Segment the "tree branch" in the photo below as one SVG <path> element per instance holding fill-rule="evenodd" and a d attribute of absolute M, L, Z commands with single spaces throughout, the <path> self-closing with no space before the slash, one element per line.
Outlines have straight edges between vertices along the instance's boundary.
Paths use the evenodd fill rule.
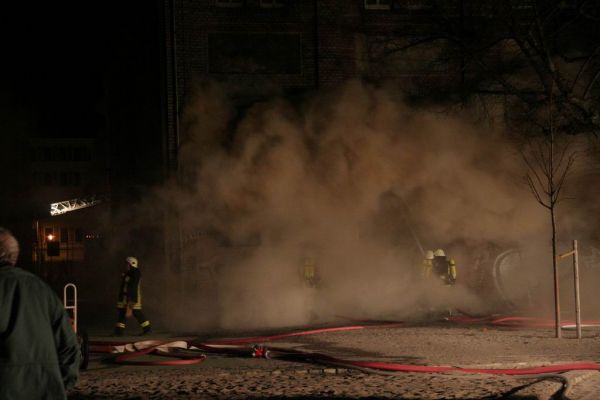
<path fill-rule="evenodd" d="M 547 204 L 542 200 L 540 195 L 538 191 L 529 174 L 528 173 L 525 177 L 529 188 L 537 202 L 544 207 L 548 209 L 550 209 L 550 205 Z"/>

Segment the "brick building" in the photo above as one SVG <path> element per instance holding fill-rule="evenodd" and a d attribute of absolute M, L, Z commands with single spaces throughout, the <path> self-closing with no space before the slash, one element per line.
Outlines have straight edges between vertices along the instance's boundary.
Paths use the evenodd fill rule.
<path fill-rule="evenodd" d="M 440 21 L 445 19 L 460 27 L 466 24 L 472 26 L 491 24 L 491 1 L 476 2 L 459 0 L 440 2 L 426 0 L 163 0 L 161 14 L 164 50 L 162 62 L 165 84 L 163 96 L 165 114 L 166 163 L 172 172 L 177 168 L 178 119 L 194 92 L 195 85 L 206 80 L 216 80 L 225 86 L 238 104 L 242 106 L 272 95 L 292 95 L 318 89 L 334 87 L 352 78 L 379 81 L 392 79 L 408 92 L 425 92 L 429 89 L 446 85 L 453 89 L 463 84 L 469 71 L 459 46 L 451 46 L 442 38 Z M 517 3 L 525 10 L 530 8 L 530 0 L 521 0 Z M 410 52 L 398 51 L 404 47 L 411 48 Z M 430 39 L 435 35 L 440 35 L 439 41 Z"/>
<path fill-rule="evenodd" d="M 324 88 L 331 88 L 353 78 L 377 81 L 392 79 L 404 86 L 406 90 L 423 90 L 428 87 L 461 83 L 464 79 L 460 64 L 447 58 L 441 62 L 439 42 L 420 46 L 407 54 L 389 56 L 399 44 L 397 40 L 390 44 L 389 38 L 403 35 L 415 37 L 436 31 L 431 18 L 434 9 L 431 0 L 162 0 L 161 4 L 162 54 L 162 72 L 165 84 L 162 92 L 164 160 L 167 171 L 172 174 L 178 169 L 179 119 L 193 95 L 195 86 L 206 80 L 218 81 L 227 89 L 234 102 L 241 107 L 274 95 L 291 96 Z M 447 16 L 461 17 L 456 5 L 463 3 L 459 0 L 448 2 L 443 11 Z"/>
<path fill-rule="evenodd" d="M 413 85 L 415 76 L 448 81 L 449 74 L 458 77 L 458 68 L 434 63 L 436 47 L 423 50 L 414 59 L 392 60 L 391 64 L 380 61 L 380 54 L 386 52 L 385 40 L 398 32 L 430 31 L 431 2 L 425 0 L 173 0 L 163 2 L 162 21 L 164 44 L 163 60 L 165 83 L 163 94 L 164 109 L 165 164 L 169 173 L 175 175 L 178 168 L 179 118 L 194 95 L 194 86 L 206 80 L 216 80 L 225 87 L 235 104 L 243 108 L 258 100 L 278 95 L 289 96 L 335 87 L 353 78 L 370 80 L 393 79 Z M 197 249 L 216 245 L 206 233 L 179 231 L 176 215 L 166 216 L 166 252 L 168 269 L 180 272 L 184 276 L 181 294 L 208 290 L 207 284 L 213 272 L 207 254 L 215 254 L 214 249 Z M 218 252 L 223 258 L 243 256 L 244 246 L 231 246 Z"/>
<path fill-rule="evenodd" d="M 401 31 L 431 30 L 425 17 L 431 10 L 431 2 L 424 0 L 322 0 L 318 1 L 300 0 L 172 0 L 166 4 L 167 45 L 176 77 L 178 105 L 184 104 L 196 81 L 209 78 L 220 81 L 239 93 L 240 97 L 257 97 L 286 91 L 305 90 L 334 86 L 354 77 L 380 77 L 387 73 L 370 64 L 377 49 L 376 40 Z M 395 77 L 427 74 L 431 72 L 448 72 L 446 67 L 432 68 L 428 71 L 414 65 L 407 59 L 404 66 L 393 73 Z"/>

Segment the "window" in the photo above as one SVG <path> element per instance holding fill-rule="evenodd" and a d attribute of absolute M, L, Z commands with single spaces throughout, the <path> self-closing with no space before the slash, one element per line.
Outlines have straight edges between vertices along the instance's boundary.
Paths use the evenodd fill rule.
<path fill-rule="evenodd" d="M 61 227 L 60 230 L 60 242 L 63 243 L 68 243 L 69 239 L 69 233 L 68 228 L 64 227 Z"/>
<path fill-rule="evenodd" d="M 225 33 L 215 32 L 208 35 L 209 73 L 226 74 L 300 74 L 302 70 L 302 50 L 300 33 Z"/>
<path fill-rule="evenodd" d="M 432 2 L 427 0 L 399 0 L 398 5 L 399 7 L 404 8 L 408 10 L 414 11 L 415 10 L 420 10 L 431 9 L 432 7 Z"/>
<path fill-rule="evenodd" d="M 391 8 L 391 1 L 393 0 L 364 0 L 364 5 L 365 9 L 372 10 L 390 10 Z"/>
<path fill-rule="evenodd" d="M 81 150 L 81 161 L 90 161 L 92 158 L 92 152 L 90 148 L 86 147 L 82 147 Z"/>
<path fill-rule="evenodd" d="M 240 7 L 243 5 L 243 0 L 215 0 L 215 3 L 216 7 L 227 7 L 231 8 Z"/>
<path fill-rule="evenodd" d="M 76 172 L 64 171 L 59 174 L 59 182 L 61 186 L 79 186 L 81 183 L 81 177 L 80 173 Z"/>
<path fill-rule="evenodd" d="M 52 172 L 46 172 L 45 174 L 44 172 L 43 184 L 46 186 L 51 186 L 53 185 L 55 180 L 54 175 L 56 175 Z"/>
<path fill-rule="evenodd" d="M 77 172 L 73 172 L 71 175 L 71 185 L 74 186 L 79 186 L 81 183 L 81 175 Z"/>
<path fill-rule="evenodd" d="M 57 149 L 57 161 L 62 162 L 64 162 L 68 160 L 67 155 L 67 148 L 65 147 L 60 147 L 58 148 Z"/>
<path fill-rule="evenodd" d="M 61 186 L 68 186 L 69 184 L 69 173 L 67 172 L 61 172 L 59 175 L 59 181 Z"/>
<path fill-rule="evenodd" d="M 41 147 L 39 146 L 32 146 L 30 150 L 30 158 L 32 162 L 39 162 L 43 160 L 43 152 Z"/>
<path fill-rule="evenodd" d="M 396 40 L 389 40 L 389 36 L 381 36 L 373 35 L 366 38 L 367 59 L 381 60 L 378 65 L 378 73 L 382 76 L 389 76 L 393 77 L 404 76 L 417 76 L 425 74 L 440 75 L 438 74 L 448 75 L 450 66 L 444 50 L 449 45 L 447 41 L 441 39 L 433 41 L 428 41 L 422 40 L 418 46 L 412 45 L 419 42 L 421 37 L 416 36 L 410 40 L 407 38 L 399 38 Z M 400 52 L 394 51 L 399 48 L 408 48 L 408 50 Z"/>
<path fill-rule="evenodd" d="M 288 0 L 260 0 L 260 7 L 265 8 L 282 8 L 287 6 L 288 4 Z"/>
<path fill-rule="evenodd" d="M 42 157 L 43 161 L 47 162 L 49 161 L 53 161 L 52 149 L 50 147 L 46 146 L 45 145 L 42 149 L 43 155 Z"/>
<path fill-rule="evenodd" d="M 83 235 L 84 237 L 83 230 L 80 228 L 76 228 L 75 231 L 75 240 L 77 243 L 81 243 L 83 240 Z"/>
<path fill-rule="evenodd" d="M 75 147 L 73 150 L 73 161 L 77 162 L 82 161 L 82 148 L 80 147 Z"/>
<path fill-rule="evenodd" d="M 41 172 L 35 171 L 34 171 L 31 176 L 31 182 L 36 185 L 42 185 L 44 184 L 43 175 Z"/>
<path fill-rule="evenodd" d="M 74 161 L 73 147 L 71 146 L 67 146 L 66 148 L 65 146 L 65 151 L 66 161 Z"/>
<path fill-rule="evenodd" d="M 529 0 L 519 0 L 517 1 L 512 3 L 512 7 L 515 9 L 520 10 L 529 10 L 533 9 L 533 5 L 531 1 Z M 576 7 L 572 4 L 567 4 L 570 2 L 561 1 L 558 5 L 559 8 L 574 8 Z"/>

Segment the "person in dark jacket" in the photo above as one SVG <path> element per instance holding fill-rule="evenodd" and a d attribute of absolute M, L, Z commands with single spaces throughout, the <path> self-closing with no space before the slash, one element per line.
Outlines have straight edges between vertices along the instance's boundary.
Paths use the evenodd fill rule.
<path fill-rule="evenodd" d="M 142 310 L 141 279 L 141 274 L 138 267 L 138 260 L 134 257 L 126 257 L 127 271 L 123 273 L 118 296 L 117 308 L 118 312 L 118 320 L 115 329 L 115 335 L 122 336 L 126 326 L 126 319 L 131 312 L 143 329 L 142 334 L 148 334 L 151 330 L 150 321 L 146 318 Z"/>
<path fill-rule="evenodd" d="M 51 288 L 38 277 L 22 269 L 15 266 L 19 251 L 18 242 L 8 230 L 0 227 L 0 399 L 66 399 L 66 392 L 77 384 L 81 354 L 75 334 L 63 305 Z"/>

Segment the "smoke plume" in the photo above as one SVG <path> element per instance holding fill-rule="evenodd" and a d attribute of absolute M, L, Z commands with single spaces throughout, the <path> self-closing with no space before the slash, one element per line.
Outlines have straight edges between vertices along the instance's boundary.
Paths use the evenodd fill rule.
<path fill-rule="evenodd" d="M 524 171 L 516 150 L 502 130 L 474 125 L 457 116 L 409 108 L 394 92 L 353 81 L 337 91 L 294 102 L 279 98 L 252 104 L 241 112 L 232 105 L 225 91 L 213 83 L 202 86 L 187 110 L 181 150 L 181 186 L 162 190 L 161 196 L 174 206 L 181 218 L 186 280 L 200 285 L 185 292 L 195 303 L 213 309 L 214 322 L 224 328 L 249 328 L 303 324 L 312 321 L 328 321 L 338 317 L 399 319 L 418 316 L 431 309 L 458 308 L 475 313 L 489 310 L 493 301 L 482 294 L 480 284 L 487 279 L 494 251 L 518 245 L 547 246 L 547 216 L 520 181 Z M 458 264 L 458 286 L 450 288 L 436 282 L 424 284 L 420 279 L 422 250 L 443 248 Z M 309 258 L 314 260 L 319 281 L 316 290 L 303 284 L 303 261 Z M 482 262 L 482 249 L 490 249 Z"/>

